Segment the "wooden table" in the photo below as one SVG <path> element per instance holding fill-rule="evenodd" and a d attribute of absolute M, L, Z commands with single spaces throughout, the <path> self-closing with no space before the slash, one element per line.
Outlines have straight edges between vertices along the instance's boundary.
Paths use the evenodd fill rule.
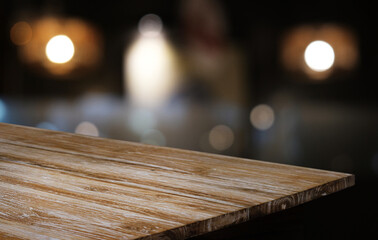
<path fill-rule="evenodd" d="M 265 162 L 177 149 L 167 148 L 46 130 L 0 123 L 0 239 L 25 239 L 182 239 L 213 231 L 218 229 L 289 208 L 341 190 L 354 185 L 354 175 Z"/>

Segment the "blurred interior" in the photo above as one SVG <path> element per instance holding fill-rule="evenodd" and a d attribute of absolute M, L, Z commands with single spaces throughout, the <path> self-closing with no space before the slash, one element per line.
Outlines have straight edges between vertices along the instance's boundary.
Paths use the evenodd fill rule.
<path fill-rule="evenodd" d="M 260 1 L 168 0 L 111 1 L 15 0 L 0 2 L 0 122 L 10 123 L 136 142 L 208 152 L 351 173 L 356 174 L 357 186 L 354 195 L 373 205 L 378 199 L 376 192 L 378 184 L 378 93 L 376 86 L 378 54 L 378 31 L 376 27 L 378 16 L 371 6 L 351 1 L 332 4 L 329 0 L 315 3 L 283 1 L 275 3 Z M 376 215 L 377 209 L 362 208 L 352 212 L 355 218 L 366 221 L 368 229 L 378 228 Z"/>

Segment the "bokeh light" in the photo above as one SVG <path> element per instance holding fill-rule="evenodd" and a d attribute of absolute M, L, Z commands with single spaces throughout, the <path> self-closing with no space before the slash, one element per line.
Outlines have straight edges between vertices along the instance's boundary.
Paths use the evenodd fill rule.
<path fill-rule="evenodd" d="M 75 51 L 74 45 L 70 38 L 68 36 L 64 35 L 59 35 L 52 37 L 49 41 L 46 46 L 46 55 L 50 61 L 54 63 L 61 64 L 65 63 L 71 60 L 74 55 Z"/>
<path fill-rule="evenodd" d="M 140 19 L 138 27 L 139 32 L 142 36 L 149 37 L 156 37 L 160 35 L 162 31 L 163 27 L 163 25 L 160 17 L 154 14 L 148 14 L 146 15 Z"/>
<path fill-rule="evenodd" d="M 7 109 L 5 104 L 0 98 L 0 122 L 4 120 L 7 112 Z"/>
<path fill-rule="evenodd" d="M 215 149 L 219 151 L 223 151 L 229 148 L 234 142 L 234 134 L 231 128 L 225 125 L 218 125 L 214 127 L 210 130 L 209 137 L 209 142 L 211 146 Z"/>
<path fill-rule="evenodd" d="M 77 126 L 75 130 L 75 133 L 80 134 L 92 136 L 99 136 L 99 132 L 97 127 L 93 123 L 86 121 L 84 121 L 77 125 Z"/>
<path fill-rule="evenodd" d="M 252 125 L 256 128 L 260 130 L 266 130 L 270 128 L 273 124 L 275 119 L 275 117 L 273 109 L 269 106 L 265 104 L 262 104 L 255 106 L 252 110 L 250 114 L 250 120 Z"/>
<path fill-rule="evenodd" d="M 20 22 L 15 23 L 12 27 L 10 31 L 10 38 L 12 42 L 16 45 L 24 45 L 28 43 L 32 39 L 33 33 L 32 29 L 29 23 L 24 21 L 20 21 Z"/>
<path fill-rule="evenodd" d="M 307 47 L 304 54 L 304 58 L 307 65 L 313 70 L 318 72 L 322 72 L 327 70 L 331 68 L 334 62 L 335 58 L 335 54 L 333 49 L 331 45 L 324 41 L 318 40 L 310 43 Z"/>
<path fill-rule="evenodd" d="M 283 66 L 291 75 L 291 79 L 316 81 L 331 80 L 331 75 L 333 80 L 342 79 L 354 71 L 359 62 L 359 47 L 357 36 L 354 30 L 344 25 L 332 24 L 329 23 L 325 24 L 309 24 L 296 26 L 286 32 L 283 36 L 281 42 L 281 62 Z"/>
<path fill-rule="evenodd" d="M 174 90 L 178 77 L 178 71 L 177 60 L 171 46 L 163 36 L 153 38 L 141 36 L 136 41 L 125 54 L 124 69 L 126 85 L 125 86 L 129 97 L 132 103 L 140 106 L 155 107 L 160 105 L 169 99 Z"/>
<path fill-rule="evenodd" d="M 44 75 L 49 77 L 67 79 L 72 79 L 80 77 L 94 69 L 101 61 L 103 50 L 103 42 L 102 35 L 95 26 L 81 19 L 57 17 L 48 16 L 33 19 L 30 23 L 32 31 L 32 38 L 28 43 L 17 48 L 19 58 L 24 64 L 28 65 L 30 70 L 38 74 Z"/>

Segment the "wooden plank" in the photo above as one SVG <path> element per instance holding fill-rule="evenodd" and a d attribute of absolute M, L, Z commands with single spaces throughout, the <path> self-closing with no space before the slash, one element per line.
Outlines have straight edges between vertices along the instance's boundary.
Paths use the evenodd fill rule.
<path fill-rule="evenodd" d="M 64 239 L 182 239 L 213 231 L 229 225 L 235 224 L 286 209 L 354 185 L 354 175 L 259 161 L 134 143 L 86 136 L 0 123 L 0 238 L 19 239 L 39 239 L 43 238 Z"/>

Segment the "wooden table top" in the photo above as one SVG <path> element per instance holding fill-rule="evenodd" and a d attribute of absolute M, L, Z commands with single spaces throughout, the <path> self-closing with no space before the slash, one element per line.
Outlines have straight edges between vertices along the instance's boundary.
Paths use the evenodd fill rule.
<path fill-rule="evenodd" d="M 0 238 L 25 239 L 182 239 L 213 231 L 229 225 L 235 224 L 286 209 L 354 185 L 354 175 L 272 163 L 204 153 L 127 142 L 0 123 Z"/>

